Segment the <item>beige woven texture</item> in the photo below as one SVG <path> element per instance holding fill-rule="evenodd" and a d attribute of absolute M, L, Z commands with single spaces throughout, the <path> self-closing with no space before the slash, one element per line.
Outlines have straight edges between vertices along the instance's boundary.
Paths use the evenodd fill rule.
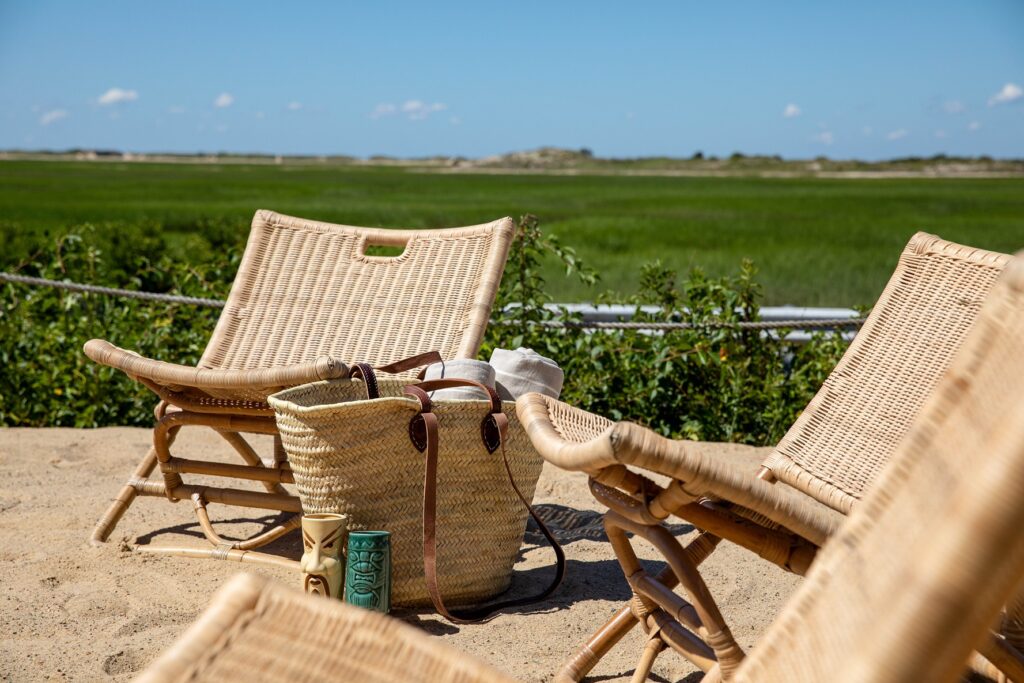
<path fill-rule="evenodd" d="M 199 620 L 137 679 L 141 683 L 167 683 L 237 681 L 249 683 L 319 683 L 324 681 L 382 683 L 405 681 L 412 683 L 507 683 L 511 680 L 470 656 L 447 647 L 414 628 L 393 619 L 336 601 L 316 598 L 251 575 L 237 575 L 217 593 Z"/>
<path fill-rule="evenodd" d="M 344 226 L 296 218 L 261 210 L 255 214 L 247 247 L 224 310 L 197 368 L 149 360 L 98 339 L 88 343 L 85 352 L 93 359 L 192 400 L 219 405 L 214 399 L 261 401 L 273 391 L 307 382 L 344 376 L 346 362 L 382 364 L 427 351 L 438 350 L 444 358 L 474 357 L 482 340 L 514 230 L 512 221 L 506 218 L 485 225 L 441 230 L 389 230 Z M 405 247 L 400 256 L 388 257 L 366 255 L 367 246 Z"/>
<path fill-rule="evenodd" d="M 825 383 L 765 463 L 779 479 L 836 509 L 847 513 L 882 469 L 962 342 L 986 296 L 1010 257 L 953 243 L 919 232 L 904 249 L 896 270 L 860 332 Z"/>
<path fill-rule="evenodd" d="M 953 681 L 959 678 L 971 649 L 981 644 L 998 613 L 1024 574 L 1024 259 L 1017 258 L 991 296 L 968 339 L 881 477 L 818 559 L 805 582 L 741 668 L 736 681 Z"/>
<path fill-rule="evenodd" d="M 430 604 L 423 568 L 423 491 L 425 456 L 413 446 L 406 428 L 419 409 L 418 400 L 400 397 L 402 382 L 381 381 L 382 400 L 366 401 L 362 383 L 341 380 L 307 384 L 270 397 L 305 513 L 336 512 L 349 515 L 349 530 L 386 529 L 392 533 L 392 604 Z M 487 401 L 436 401 L 432 411 L 438 418 L 439 445 L 437 473 L 437 568 L 439 589 L 447 604 L 464 604 L 487 599 L 507 589 L 526 526 L 527 513 L 510 485 L 500 451 L 488 453 L 481 440 L 480 426 L 490 407 Z M 510 421 L 504 447 L 516 482 L 528 502 L 532 500 L 543 462 L 520 425 L 513 402 L 502 405 Z"/>

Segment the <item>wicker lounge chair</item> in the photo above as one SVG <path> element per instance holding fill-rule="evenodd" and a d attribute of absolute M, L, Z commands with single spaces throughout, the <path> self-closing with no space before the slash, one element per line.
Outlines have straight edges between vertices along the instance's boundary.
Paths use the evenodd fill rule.
<path fill-rule="evenodd" d="M 203 531 L 214 548 L 169 551 L 186 555 L 277 562 L 280 558 L 250 552 L 299 526 L 298 516 L 240 543 L 224 541 L 213 529 L 205 505 L 213 503 L 297 513 L 301 511 L 299 499 L 281 486 L 293 481 L 266 397 L 277 390 L 312 381 L 348 376 L 346 363 L 361 361 L 377 365 L 436 350 L 445 358 L 475 357 L 481 343 L 515 229 L 509 218 L 473 227 L 436 230 L 388 230 L 335 225 L 257 211 L 247 246 L 221 318 L 197 367 L 186 367 L 149 359 L 98 339 L 85 344 L 85 353 L 94 361 L 120 369 L 152 390 L 160 397 L 155 413 L 154 444 L 95 527 L 92 542 L 104 542 L 138 494 L 176 500 L 191 499 Z M 170 448 L 179 429 L 193 424 L 213 428 L 240 454 L 243 465 L 172 457 Z M 265 492 L 184 483 L 185 473 L 259 481 Z M 274 463 L 264 463 L 241 434 L 275 434 Z M 400 255 L 382 256 L 369 254 L 377 245 L 402 248 Z M 147 479 L 159 463 L 162 479 Z"/>
<path fill-rule="evenodd" d="M 249 574 L 238 574 L 222 587 L 196 622 L 136 679 L 137 683 L 157 683 L 217 681 L 245 681 L 249 683 L 317 683 L 331 681 L 342 683 L 442 682 L 447 683 L 512 683 L 512 679 L 467 655 L 434 640 L 420 630 L 390 617 L 333 600 L 309 596 L 291 587 Z"/>
<path fill-rule="evenodd" d="M 652 541 L 675 565 L 656 579 L 644 576 L 642 587 L 630 579 L 635 596 L 568 661 L 561 675 L 568 680 L 579 680 L 637 622 L 650 632 L 682 633 L 684 620 L 659 608 L 653 596 L 685 579 L 692 584 L 700 577 L 695 570 L 723 538 L 743 546 L 789 571 L 805 575 L 819 548 L 836 530 L 890 458 L 971 328 L 981 304 L 1011 257 L 957 245 L 920 232 L 907 244 L 895 272 L 860 333 L 814 399 L 763 464 L 753 448 L 730 459 L 705 455 L 699 443 L 668 440 L 635 424 L 612 422 L 538 395 L 521 397 L 518 410 L 539 452 L 553 465 L 590 474 L 593 495 L 612 510 L 605 523 L 627 578 L 637 569 L 625 533 L 630 532 Z M 742 656 L 706 590 L 695 598 L 723 629 L 712 650 L 720 660 L 737 659 Z M 659 525 L 671 514 L 686 519 L 703 531 L 685 549 Z M 703 642 L 686 652 L 682 634 L 671 644 L 697 662 L 711 652 Z M 671 477 L 672 483 L 664 488 L 625 466 L 630 465 Z"/>
<path fill-rule="evenodd" d="M 705 652 L 706 683 L 722 680 L 791 683 L 882 683 L 951 682 L 961 677 L 973 648 L 995 660 L 1014 655 L 988 633 L 1002 606 L 1024 577 L 1024 354 L 1020 353 L 1024 329 L 1024 262 L 1017 261 L 989 300 L 976 328 L 874 486 L 822 551 L 807 578 L 745 660 L 715 662 L 713 650 L 666 615 L 673 613 L 714 644 L 723 635 L 716 615 L 696 600 L 692 608 L 673 593 L 662 593 L 640 568 L 629 577 L 634 588 L 662 606 L 651 617 L 664 623 L 662 634 L 668 644 Z M 202 617 L 139 677 L 142 683 L 244 680 L 250 683 L 300 683 L 306 681 L 508 681 L 505 676 L 392 619 L 242 574 L 220 591 Z M 706 589 L 690 563 L 691 572 L 681 571 L 692 593 Z M 664 643 L 655 637 L 645 652 L 647 666 Z M 642 508 L 625 509 L 620 519 L 636 518 L 642 524 Z"/>

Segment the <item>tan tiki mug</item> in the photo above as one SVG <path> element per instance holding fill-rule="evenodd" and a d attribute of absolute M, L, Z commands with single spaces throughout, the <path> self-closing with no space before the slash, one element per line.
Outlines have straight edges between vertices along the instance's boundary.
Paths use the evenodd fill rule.
<path fill-rule="evenodd" d="M 302 519 L 302 531 L 304 551 L 299 565 L 303 574 L 303 587 L 306 593 L 321 595 L 325 597 L 340 599 L 344 572 L 344 560 L 342 553 L 347 537 L 347 516 L 340 514 L 322 513 L 305 515 Z"/>

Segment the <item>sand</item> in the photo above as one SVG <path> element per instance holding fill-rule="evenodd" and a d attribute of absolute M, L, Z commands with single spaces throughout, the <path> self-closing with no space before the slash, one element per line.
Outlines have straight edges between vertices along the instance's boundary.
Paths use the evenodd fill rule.
<path fill-rule="evenodd" d="M 220 561 L 151 556 L 131 551 L 135 544 L 202 546 L 204 542 L 188 503 L 172 504 L 157 498 L 138 498 L 104 547 L 94 548 L 87 542 L 94 523 L 147 448 L 149 431 L 131 428 L 89 429 L 2 429 L 0 437 L 0 680 L 129 680 L 192 623 L 215 590 L 244 565 Z M 428 610 L 396 610 L 395 616 L 526 681 L 547 681 L 565 658 L 626 601 L 630 594 L 599 524 L 599 506 L 590 498 L 584 477 L 545 466 L 535 501 L 544 515 L 554 520 L 565 542 L 569 573 L 561 589 L 550 601 L 536 607 L 514 610 L 482 625 L 453 626 Z M 738 548 L 724 544 L 701 568 L 740 645 L 749 649 L 800 580 Z M 537 589 L 549 574 L 552 557 L 550 550 L 537 546 L 535 534 L 528 532 L 512 590 L 518 594 Z M 640 630 L 636 629 L 592 671 L 592 681 L 628 680 L 643 642 Z M 241 537 L 259 529 L 258 512 L 210 506 L 223 534 Z M 200 450 L 205 457 L 230 459 L 231 454 L 211 431 L 184 430 L 174 447 L 181 452 Z M 697 670 L 673 652 L 665 652 L 655 665 L 654 680 L 700 680 Z M 297 586 L 298 578 L 287 570 L 246 564 L 244 568 Z M 301 553 L 294 534 L 271 550 L 294 557 Z M 687 524 L 677 524 L 672 531 L 683 539 L 694 532 Z M 640 558 L 654 560 L 654 551 L 644 547 Z M 724 443 L 715 447 L 723 450 L 739 448 Z"/>

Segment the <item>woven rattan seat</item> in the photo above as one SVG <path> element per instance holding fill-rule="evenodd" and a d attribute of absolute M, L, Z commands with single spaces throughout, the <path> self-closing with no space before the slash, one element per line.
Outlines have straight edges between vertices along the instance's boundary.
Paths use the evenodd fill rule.
<path fill-rule="evenodd" d="M 391 230 L 335 225 L 258 210 L 228 301 L 197 367 L 189 367 L 143 357 L 99 339 L 86 343 L 84 352 L 96 362 L 115 367 L 149 387 L 160 397 L 153 447 L 93 530 L 93 543 L 104 542 L 137 495 L 193 500 L 206 538 L 218 549 L 206 552 L 211 557 L 258 560 L 250 551 L 297 527 L 297 517 L 252 539 L 229 543 L 214 533 L 204 506 L 209 502 L 299 513 L 299 500 L 281 486 L 293 482 L 266 397 L 273 392 L 305 383 L 348 376 L 348 363 L 363 362 L 380 365 L 435 350 L 444 358 L 474 357 L 481 345 L 515 228 L 510 218 L 478 226 L 435 230 Z M 171 456 L 170 448 L 178 430 L 187 425 L 209 426 L 222 434 L 245 462 L 236 465 Z M 182 474 L 199 474 L 260 481 L 265 492 L 186 484 Z M 275 461 L 266 466 L 243 437 L 241 433 L 275 434 Z M 376 255 L 379 246 L 401 252 L 390 256 Z M 159 463 L 163 481 L 147 479 Z M 398 376 L 412 378 L 413 369 Z"/>
<path fill-rule="evenodd" d="M 590 473 L 594 495 L 613 510 L 628 510 L 632 521 L 652 529 L 671 514 L 681 516 L 706 532 L 685 552 L 698 564 L 722 538 L 738 543 L 787 570 L 804 574 L 821 544 L 836 531 L 842 515 L 849 512 L 887 464 L 924 403 L 949 366 L 1010 257 L 951 243 L 920 232 L 910 240 L 888 285 L 853 343 L 814 399 L 779 444 L 767 456 L 760 476 L 752 476 L 722 459 L 708 457 L 696 443 L 669 440 L 639 426 L 626 423 L 615 424 L 537 395 L 521 397 L 519 411 L 539 453 L 558 467 Z M 578 680 L 637 620 L 627 606 L 593 637 L 562 673 Z M 650 471 L 675 480 L 658 503 L 661 489 L 633 468 Z"/>
<path fill-rule="evenodd" d="M 737 647 L 731 658 L 715 657 L 729 648 L 728 632 L 715 605 L 696 598 L 707 591 L 697 571 L 681 572 L 692 606 L 674 593 L 663 593 L 637 562 L 629 582 L 650 604 L 647 618 L 654 626 L 640 666 L 646 668 L 665 644 L 689 652 L 707 671 L 705 683 L 725 680 L 756 683 L 950 683 L 961 678 L 973 650 L 978 650 L 1018 681 L 1024 673 L 1024 661 L 1003 636 L 993 636 L 989 629 L 1024 578 L 1024 340 L 1024 260 L 1018 259 L 992 293 L 965 343 L 865 496 L 825 546 L 807 578 L 745 659 Z M 243 575 L 223 587 L 201 618 L 139 677 L 142 683 L 163 683 L 243 680 L 252 683 L 299 683 L 317 681 L 507 681 L 504 675 L 396 620 Z M 631 512 L 626 508 L 609 516 L 612 545 L 627 543 L 623 529 Z M 566 418 L 564 434 L 586 439 L 586 429 L 578 414 Z M 675 496 L 664 489 L 649 503 L 650 513 Z M 690 633 L 666 615 L 673 614 L 693 627 Z M 695 636 L 704 633 L 708 646 Z"/>
<path fill-rule="evenodd" d="M 217 593 L 199 620 L 136 680 L 140 683 L 239 681 L 250 683 L 311 683 L 328 682 L 391 683 L 397 681 L 455 683 L 511 683 L 510 679 L 477 660 L 437 642 L 419 630 L 391 618 L 337 601 L 312 597 L 291 588 L 248 574 L 237 575 Z"/>

